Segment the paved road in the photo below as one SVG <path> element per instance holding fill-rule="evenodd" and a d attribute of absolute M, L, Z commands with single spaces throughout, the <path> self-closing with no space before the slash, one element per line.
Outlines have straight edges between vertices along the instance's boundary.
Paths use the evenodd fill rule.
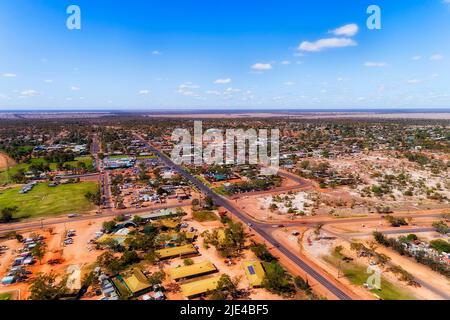
<path fill-rule="evenodd" d="M 198 179 L 189 173 L 182 167 L 174 163 L 163 153 L 148 143 L 140 136 L 136 136 L 144 142 L 147 148 L 159 156 L 159 157 L 167 166 L 172 168 L 184 178 L 189 181 L 199 190 L 204 194 L 212 198 L 216 205 L 223 207 L 247 225 L 252 223 L 252 229 L 263 237 L 268 242 L 275 247 L 299 267 L 321 284 L 333 294 L 341 300 L 351 300 L 351 297 L 337 287 L 293 253 L 287 248 L 278 243 L 268 231 L 269 225 L 255 221 L 247 215 L 235 207 L 231 202 L 215 193 Z"/>
<path fill-rule="evenodd" d="M 108 208 L 112 208 L 112 201 L 110 183 L 110 172 L 104 169 L 102 158 L 101 160 L 98 155 L 101 151 L 100 140 L 97 133 L 93 137 L 91 148 L 91 153 L 95 160 L 96 169 L 99 173 L 99 185 L 102 197 L 103 207 Z"/>
<path fill-rule="evenodd" d="M 308 187 L 312 185 L 310 182 L 294 174 L 284 170 L 280 169 L 278 171 L 278 175 L 289 179 L 294 181 L 294 182 L 298 183 L 300 187 Z"/>
<path fill-rule="evenodd" d="M 83 221 L 101 219 L 109 217 L 114 217 L 120 215 L 126 215 L 130 214 L 135 215 L 147 213 L 158 210 L 163 209 L 169 209 L 182 207 L 186 206 L 190 206 L 190 203 L 186 203 L 170 204 L 172 205 L 163 204 L 154 206 L 150 208 L 146 208 L 123 210 L 103 210 L 103 213 L 98 215 L 82 215 L 78 217 L 72 218 L 68 218 L 66 217 L 41 220 L 35 220 L 27 222 L 22 222 L 14 224 L 8 224 L 0 225 L 0 234 L 3 234 L 14 231 L 21 231 L 35 229 L 39 228 L 52 226 L 60 224 Z"/>

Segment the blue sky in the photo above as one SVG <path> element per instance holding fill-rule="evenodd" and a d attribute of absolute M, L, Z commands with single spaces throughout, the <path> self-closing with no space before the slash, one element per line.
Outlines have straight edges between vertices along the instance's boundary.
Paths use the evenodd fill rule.
<path fill-rule="evenodd" d="M 450 0 L 331 0 L 297 1 L 178 0 L 150 1 L 62 0 L 0 0 L 0 110 L 23 109 L 52 109 L 56 110 L 81 109 L 139 109 L 146 110 L 240 108 L 250 109 L 329 108 L 450 108 Z M 73 3 L 81 8 L 81 30 L 68 30 L 66 26 L 66 8 Z M 382 30 L 368 30 L 366 8 L 375 3 L 381 8 Z"/>

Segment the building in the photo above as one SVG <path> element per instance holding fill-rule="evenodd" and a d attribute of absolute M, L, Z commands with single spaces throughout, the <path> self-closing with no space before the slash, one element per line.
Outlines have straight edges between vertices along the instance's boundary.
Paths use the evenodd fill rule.
<path fill-rule="evenodd" d="M 178 216 L 180 215 L 180 212 L 175 209 L 164 209 L 156 211 L 147 214 L 141 215 L 139 216 L 143 219 L 147 221 L 160 219 L 162 218 L 166 218 Z"/>
<path fill-rule="evenodd" d="M 139 296 L 146 293 L 150 291 L 152 287 L 147 278 L 143 273 L 142 271 L 138 269 L 134 269 L 132 274 L 129 277 L 123 278 L 124 283 L 130 292 L 133 296 Z"/>
<path fill-rule="evenodd" d="M 130 276 L 124 276 L 118 275 L 112 278 L 111 279 L 117 292 L 118 292 L 120 296 L 126 298 L 133 297 L 137 297 L 142 295 L 152 290 L 152 287 L 147 278 L 142 271 L 138 269 L 133 269 Z"/>
<path fill-rule="evenodd" d="M 214 264 L 209 261 L 205 261 L 188 266 L 184 266 L 170 269 L 169 272 L 171 279 L 175 281 L 180 281 L 197 277 L 214 273 L 218 271 Z"/>
<path fill-rule="evenodd" d="M 162 259 L 168 259 L 178 257 L 182 257 L 198 255 L 198 251 L 197 250 L 192 244 L 188 244 L 188 245 L 179 246 L 179 247 L 166 248 L 158 250 L 155 251 L 159 258 Z"/>
<path fill-rule="evenodd" d="M 135 160 L 134 158 L 125 157 L 123 158 L 108 158 L 103 160 L 104 165 L 105 169 L 112 169 L 125 168 L 129 168 L 134 166 Z"/>
<path fill-rule="evenodd" d="M 247 279 L 249 280 L 251 286 L 254 287 L 260 287 L 263 281 L 265 276 L 265 272 L 263 267 L 260 261 L 247 261 L 249 262 L 244 262 L 243 265 Z"/>
<path fill-rule="evenodd" d="M 185 297 L 189 299 L 197 297 L 202 295 L 209 291 L 215 290 L 219 281 L 221 277 L 220 275 L 218 276 L 212 277 L 204 279 L 183 284 L 180 286 L 181 290 L 181 291 Z"/>

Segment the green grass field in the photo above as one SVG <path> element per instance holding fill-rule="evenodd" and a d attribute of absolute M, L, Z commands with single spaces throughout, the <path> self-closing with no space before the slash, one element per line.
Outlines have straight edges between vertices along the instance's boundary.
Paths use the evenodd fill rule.
<path fill-rule="evenodd" d="M 222 186 L 218 187 L 212 189 L 214 193 L 219 194 L 217 195 L 228 196 L 229 194 L 229 193 L 225 191 L 224 187 Z"/>
<path fill-rule="evenodd" d="M 12 294 L 10 293 L 0 293 L 0 301 L 5 300 L 11 300 L 12 298 Z"/>
<path fill-rule="evenodd" d="M 0 184 L 7 183 L 11 182 L 10 177 L 17 173 L 22 169 L 26 172 L 29 171 L 30 166 L 34 164 L 45 163 L 47 162 L 42 158 L 35 158 L 30 160 L 30 163 L 24 163 L 18 164 L 13 167 L 9 168 L 9 172 L 6 169 L 0 170 Z M 89 169 L 93 167 L 93 159 L 89 156 L 84 156 L 82 157 L 78 157 L 73 161 L 67 162 L 64 164 L 69 164 L 74 167 L 75 167 L 79 161 L 85 163 L 86 167 Z M 57 168 L 57 163 L 50 163 L 49 165 L 51 170 L 56 172 Z"/>
<path fill-rule="evenodd" d="M 157 157 L 153 155 L 146 155 L 144 156 L 137 156 L 138 161 L 139 160 L 148 159 L 154 159 Z"/>
<path fill-rule="evenodd" d="M 204 210 L 202 211 L 193 211 L 193 215 L 194 219 L 200 222 L 213 221 L 218 220 L 218 219 L 217 215 L 210 211 Z"/>
<path fill-rule="evenodd" d="M 18 206 L 19 211 L 14 218 L 23 218 L 49 216 L 72 213 L 84 213 L 94 209 L 95 205 L 90 202 L 84 197 L 87 192 L 95 193 L 98 185 L 94 182 L 81 182 L 83 183 L 61 185 L 54 187 L 48 187 L 47 183 L 38 184 L 33 190 L 26 194 L 19 194 L 20 187 L 10 189 L 0 192 L 0 208 Z"/>
<path fill-rule="evenodd" d="M 375 294 L 379 297 L 384 300 L 417 300 L 414 296 L 390 282 L 383 277 L 381 277 L 381 290 L 375 289 L 369 290 Z M 367 273 L 367 267 L 362 265 L 351 262 L 346 263 L 346 262 L 341 261 L 340 266 L 341 272 L 354 285 L 363 286 L 366 282 L 370 274 Z M 338 268 L 339 266 L 339 259 L 336 254 L 332 254 L 323 258 L 326 262 Z"/>

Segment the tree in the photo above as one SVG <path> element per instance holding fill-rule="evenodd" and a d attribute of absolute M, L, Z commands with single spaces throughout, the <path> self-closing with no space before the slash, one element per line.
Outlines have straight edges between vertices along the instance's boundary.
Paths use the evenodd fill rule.
<path fill-rule="evenodd" d="M 98 278 L 95 272 L 96 271 L 91 271 L 83 277 L 82 282 L 82 286 L 87 288 L 92 285 L 94 285 L 98 283 Z"/>
<path fill-rule="evenodd" d="M 337 245 L 339 246 L 336 246 L 334 250 L 335 252 L 338 256 L 342 256 L 342 252 L 344 248 L 343 247 L 342 245 Z"/>
<path fill-rule="evenodd" d="M 143 224 L 144 223 L 144 219 L 141 217 L 137 215 L 136 214 L 133 218 L 133 222 L 137 225 Z"/>
<path fill-rule="evenodd" d="M 224 229 L 224 240 L 220 243 L 221 251 L 227 256 L 235 256 L 238 252 L 243 246 L 245 242 L 245 233 L 243 227 L 241 223 L 235 223 L 231 222 L 228 228 Z"/>
<path fill-rule="evenodd" d="M 164 279 L 165 279 L 166 275 L 164 272 L 160 271 L 161 272 L 156 272 L 151 275 L 148 279 L 150 284 L 153 286 L 154 285 L 161 284 Z"/>
<path fill-rule="evenodd" d="M 389 216 L 389 215 L 384 218 L 390 223 L 392 227 L 397 227 L 404 226 L 408 225 L 408 224 L 404 218 L 391 216 Z"/>
<path fill-rule="evenodd" d="M 143 251 L 145 252 L 149 250 L 154 249 L 155 245 L 155 235 L 154 233 L 146 234 L 137 233 L 137 234 L 130 235 L 125 241 L 125 243 L 128 247 L 129 250 L 136 250 Z"/>
<path fill-rule="evenodd" d="M 18 172 L 11 176 L 11 180 L 16 183 L 23 183 L 27 182 L 27 178 L 25 176 L 25 171 L 24 169 L 20 169 Z"/>
<path fill-rule="evenodd" d="M 196 207 L 200 205 L 200 203 L 199 199 L 195 198 L 192 200 L 192 206 Z"/>
<path fill-rule="evenodd" d="M 260 260 L 267 262 L 271 262 L 277 260 L 276 257 L 275 257 L 270 253 L 265 244 L 257 244 L 255 243 L 251 248 L 251 249 Z"/>
<path fill-rule="evenodd" d="M 186 260 L 185 258 L 183 262 L 185 266 L 189 266 L 194 264 L 194 261 L 192 259 L 188 258 Z"/>
<path fill-rule="evenodd" d="M 42 260 L 46 252 L 46 247 L 45 243 L 38 243 L 35 247 L 31 249 L 31 251 L 32 255 L 38 259 L 40 263 L 41 264 L 42 264 Z"/>
<path fill-rule="evenodd" d="M 105 222 L 104 222 L 102 226 L 106 233 L 109 233 L 113 231 L 116 226 L 117 225 L 115 221 L 107 221 Z"/>
<path fill-rule="evenodd" d="M 208 209 L 213 209 L 214 207 L 214 202 L 212 198 L 208 196 L 204 198 L 205 207 Z"/>
<path fill-rule="evenodd" d="M 123 214 L 119 214 L 121 215 L 116 216 L 114 220 L 114 221 L 119 222 L 124 222 L 126 220 L 126 216 Z"/>
<path fill-rule="evenodd" d="M 286 273 L 282 266 L 277 262 L 273 262 L 269 263 L 266 263 L 265 266 L 266 275 L 261 285 L 272 292 L 279 294 L 290 294 L 294 292 L 294 287 L 290 280 L 290 275 Z"/>
<path fill-rule="evenodd" d="M 33 281 L 30 287 L 31 293 L 29 300 L 57 300 L 59 299 L 68 292 L 67 283 L 67 277 L 63 278 L 59 283 L 55 274 L 51 273 L 49 274 L 38 274 L 36 278 Z"/>
<path fill-rule="evenodd" d="M 322 229 L 324 225 L 323 223 L 319 223 L 315 225 L 314 230 L 314 235 L 315 233 L 316 237 L 320 237 L 319 236 L 321 232 L 321 228 Z"/>
<path fill-rule="evenodd" d="M 156 253 L 155 254 L 154 250 L 151 250 L 147 251 L 144 257 L 145 260 L 153 264 L 157 261 L 158 257 Z"/>
<path fill-rule="evenodd" d="M 236 277 L 232 280 L 229 275 L 225 274 L 223 274 L 217 283 L 217 285 L 216 289 L 212 291 L 209 297 L 212 300 L 226 300 L 229 296 L 233 297 L 233 298 L 237 296 L 238 291 L 237 287 L 241 279 L 241 277 Z"/>
<path fill-rule="evenodd" d="M 312 288 L 308 282 L 302 278 L 298 276 L 294 278 L 294 283 L 297 288 L 298 289 L 303 291 L 308 295 L 312 293 Z"/>
<path fill-rule="evenodd" d="M 124 252 L 120 260 L 121 263 L 123 267 L 136 263 L 137 263 L 141 260 L 137 253 L 134 251 L 130 251 L 128 250 Z"/>
<path fill-rule="evenodd" d="M 1 210 L 1 214 L 0 221 L 6 223 L 8 223 L 12 221 L 14 216 L 18 211 L 18 207 L 16 206 L 14 207 L 6 207 Z"/>
<path fill-rule="evenodd" d="M 124 251 L 124 247 L 120 244 L 119 243 L 116 239 L 112 238 L 109 238 L 101 242 L 101 246 L 104 247 L 105 247 L 115 252 L 122 252 Z"/>
<path fill-rule="evenodd" d="M 119 258 L 115 257 L 111 252 L 105 252 L 97 258 L 97 263 L 98 263 L 100 267 L 104 268 L 109 272 L 112 274 L 116 274 L 120 271 L 122 270 L 122 265 Z"/>
<path fill-rule="evenodd" d="M 383 233 L 375 231 L 373 234 L 375 241 L 376 241 L 381 244 L 385 246 L 389 246 L 389 242 L 387 238 L 385 237 Z"/>
<path fill-rule="evenodd" d="M 20 234 L 15 234 L 15 239 L 19 242 L 21 243 L 23 241 L 24 237 Z"/>
<path fill-rule="evenodd" d="M 438 233 L 442 234 L 446 235 L 445 234 L 449 233 L 450 230 L 446 223 L 443 221 L 437 221 L 432 224 L 432 225 Z"/>
<path fill-rule="evenodd" d="M 101 194 L 100 190 L 97 190 L 96 193 L 94 193 L 90 192 L 90 191 L 85 194 L 85 198 L 89 200 L 91 202 L 98 206 L 101 205 Z"/>

